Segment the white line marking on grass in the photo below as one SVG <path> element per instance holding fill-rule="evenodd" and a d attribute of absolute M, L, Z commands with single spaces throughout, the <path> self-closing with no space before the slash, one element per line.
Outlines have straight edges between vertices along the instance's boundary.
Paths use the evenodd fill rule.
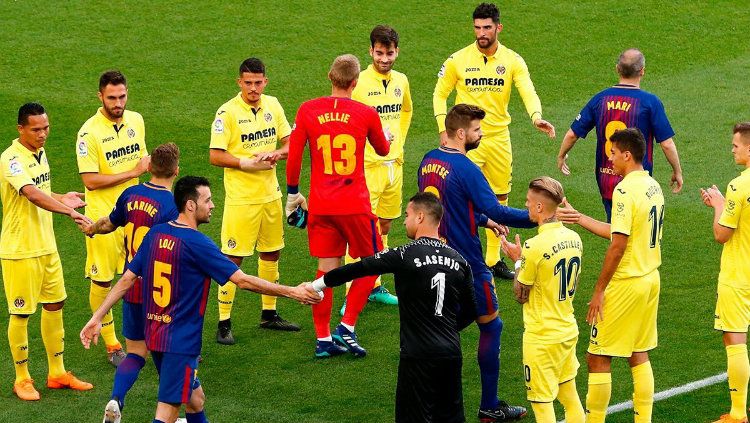
<path fill-rule="evenodd" d="M 727 373 L 723 373 L 675 387 L 654 394 L 654 402 L 668 399 L 672 397 L 690 392 L 723 382 L 727 380 Z M 621 411 L 628 410 L 633 408 L 633 403 L 631 399 L 608 407 L 607 412 L 607 416 Z M 565 423 L 565 420 L 563 420 L 557 423 Z"/>

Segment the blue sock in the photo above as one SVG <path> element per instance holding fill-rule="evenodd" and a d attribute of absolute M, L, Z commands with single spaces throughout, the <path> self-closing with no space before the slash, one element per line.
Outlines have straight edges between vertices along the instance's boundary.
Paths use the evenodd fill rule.
<path fill-rule="evenodd" d="M 166 423 L 161 420 L 155 419 L 154 419 L 152 423 Z"/>
<path fill-rule="evenodd" d="M 480 371 L 482 390 L 480 408 L 495 408 L 499 405 L 498 400 L 498 384 L 500 364 L 500 347 L 503 324 L 501 319 L 498 317 L 487 323 L 478 324 L 480 332 L 477 357 Z"/>
<path fill-rule="evenodd" d="M 202 411 L 195 413 L 190 413 L 186 412 L 185 416 L 188 423 L 208 423 L 208 421 L 203 410 Z"/>
<path fill-rule="evenodd" d="M 121 409 L 124 408 L 124 402 L 126 394 L 130 390 L 137 379 L 141 370 L 145 364 L 145 359 L 137 354 L 128 353 L 125 359 L 119 365 L 116 370 L 112 392 L 112 399 L 117 399 Z"/>

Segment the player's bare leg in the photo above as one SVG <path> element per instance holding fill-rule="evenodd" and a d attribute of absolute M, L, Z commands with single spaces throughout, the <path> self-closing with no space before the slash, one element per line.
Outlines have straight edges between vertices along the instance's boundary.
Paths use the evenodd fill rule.
<path fill-rule="evenodd" d="M 189 401 L 186 405 L 186 417 L 188 422 L 208 423 L 204 410 L 204 406 L 206 398 L 202 386 L 200 386 L 193 390 Z"/>
<path fill-rule="evenodd" d="M 476 321 L 480 331 L 477 359 L 479 364 L 482 389 L 481 399 L 478 416 L 482 423 L 496 422 L 516 419 L 526 416 L 527 410 L 523 407 L 510 405 L 506 402 L 498 399 L 498 382 L 500 366 L 500 342 L 503 324 L 496 310 L 488 315 L 479 316 Z"/>
<path fill-rule="evenodd" d="M 219 287 L 218 297 L 219 309 L 219 318 L 216 337 L 217 343 L 225 345 L 232 345 L 236 342 L 232 334 L 230 317 L 236 290 L 236 285 L 230 281 L 223 286 Z M 243 257 L 226 255 L 230 260 L 240 268 L 243 261 Z"/>
<path fill-rule="evenodd" d="M 175 423 L 178 417 L 181 404 L 171 404 L 162 402 L 158 402 L 156 411 L 155 416 L 154 423 Z"/>
<path fill-rule="evenodd" d="M 300 326 L 295 323 L 283 319 L 278 313 L 276 309 L 276 296 L 261 295 L 262 305 L 262 309 L 260 327 L 266 329 L 285 331 L 300 331 Z M 262 279 L 278 283 L 279 277 L 278 265 L 280 257 L 280 251 L 275 251 L 271 252 L 259 252 L 258 269 L 258 276 Z"/>
<path fill-rule="evenodd" d="M 747 339 L 747 334 L 740 332 L 723 332 L 723 342 L 726 350 L 727 358 L 727 365 L 728 383 L 731 401 L 731 407 L 730 412 L 721 416 L 717 422 L 729 423 L 734 422 L 738 423 L 747 422 L 747 399 L 748 381 L 750 378 L 750 363 L 748 362 Z"/>
<path fill-rule="evenodd" d="M 485 260 L 487 265 L 490 269 L 494 276 L 503 279 L 512 281 L 516 274 L 508 267 L 500 253 L 500 240 L 491 229 L 486 229 L 487 247 L 486 258 Z M 496 194 L 498 202 L 506 206 L 508 205 L 508 194 Z"/>
<path fill-rule="evenodd" d="M 390 305 L 398 305 L 398 298 L 392 294 L 382 285 L 381 278 L 379 277 L 375 280 L 375 285 L 367 300 L 370 301 Z M 388 247 L 388 237 L 392 224 L 392 219 L 379 218 L 379 225 L 381 233 L 381 237 L 384 249 Z M 344 313 L 342 310 L 342 316 Z"/>
<path fill-rule="evenodd" d="M 102 326 L 101 335 L 106 345 L 109 362 L 116 367 L 125 359 L 126 354 L 116 336 L 112 311 L 110 310 L 102 321 Z M 96 281 L 92 279 L 90 286 L 90 294 L 89 299 L 92 313 L 99 307 L 106 297 L 111 287 L 111 281 Z"/>
<path fill-rule="evenodd" d="M 589 375 L 588 386 L 588 392 L 586 398 L 586 403 L 587 423 L 604 423 L 606 416 L 606 412 L 611 396 L 611 357 L 598 355 L 587 353 L 587 359 Z"/>
<path fill-rule="evenodd" d="M 313 318 L 317 341 L 316 345 L 315 356 L 319 358 L 327 358 L 347 353 L 346 349 L 334 343 L 331 333 L 330 326 L 331 313 L 332 309 L 333 289 L 327 288 L 323 291 L 324 297 L 320 303 L 312 305 Z M 318 258 L 318 269 L 316 275 L 316 279 L 322 277 L 326 273 L 340 266 L 342 259 L 340 256 L 335 258 Z"/>

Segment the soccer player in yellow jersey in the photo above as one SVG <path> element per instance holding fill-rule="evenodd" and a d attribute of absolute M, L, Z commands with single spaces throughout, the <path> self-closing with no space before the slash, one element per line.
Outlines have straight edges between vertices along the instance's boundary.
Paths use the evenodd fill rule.
<path fill-rule="evenodd" d="M 564 226 L 556 217 L 557 208 L 564 198 L 563 188 L 558 181 L 546 176 L 531 181 L 526 197 L 526 207 L 531 221 L 538 223 L 538 235 L 525 241 L 522 248 L 518 234 L 514 244 L 502 238 L 502 249 L 510 259 L 516 261 L 516 276 L 514 286 L 516 300 L 523 305 L 524 330 L 523 341 L 524 376 L 527 389 L 527 399 L 531 401 L 537 423 L 556 423 L 553 401 L 557 398 L 565 410 L 565 420 L 569 423 L 585 423 L 584 411 L 576 389 L 575 379 L 579 365 L 576 355 L 578 328 L 573 309 L 573 301 L 581 268 L 582 244 L 578 234 Z"/>
<path fill-rule="evenodd" d="M 401 216 L 403 181 L 404 144 L 411 122 L 413 110 L 409 82 L 405 74 L 392 69 L 399 54 L 399 35 L 392 27 L 378 24 L 371 32 L 369 53 L 373 63 L 360 73 L 359 81 L 352 94 L 353 99 L 373 107 L 378 111 L 384 131 L 391 142 L 390 153 L 384 157 L 377 155 L 372 146 L 368 143 L 365 148 L 365 174 L 373 213 L 378 217 L 384 249 L 388 247 L 388 236 L 393 220 Z M 381 285 L 379 277 L 368 300 L 393 305 L 398 304 L 397 298 Z"/>
<path fill-rule="evenodd" d="M 62 269 L 53 229 L 53 212 L 67 215 L 80 226 L 92 222 L 73 208 L 83 207 L 82 194 L 73 192 L 62 195 L 52 192 L 48 160 L 44 148 L 49 132 L 49 121 L 44 107 L 37 103 L 26 103 L 19 109 L 17 127 L 19 135 L 0 155 L 0 197 L 3 206 L 2 229 L 0 233 L 0 258 L 5 293 L 9 314 L 8 338 L 15 371 L 14 393 L 22 400 L 40 400 L 40 394 L 34 387 L 28 368 L 29 355 L 28 340 L 28 317 L 35 313 L 38 304 L 42 304 L 41 325 L 42 338 L 48 358 L 48 373 L 47 386 L 52 389 L 69 388 L 76 390 L 90 390 L 94 386 L 78 379 L 65 369 L 63 358 L 64 344 L 63 307 L 66 296 Z"/>
<path fill-rule="evenodd" d="M 288 152 L 288 141 L 291 129 L 282 107 L 276 98 L 263 93 L 268 82 L 265 66 L 258 58 L 248 58 L 240 64 L 237 82 L 241 92 L 218 109 L 212 126 L 210 146 L 210 164 L 224 168 L 225 201 L 221 235 L 221 250 L 238 266 L 257 249 L 259 253 L 258 274 L 260 278 L 278 283 L 279 277 L 278 263 L 284 243 L 283 231 L 284 215 L 275 167 L 276 161 L 286 159 Z M 235 343 L 231 328 L 231 312 L 236 290 L 235 284 L 229 282 L 218 290 L 219 315 L 217 343 L 230 345 Z M 261 328 L 285 331 L 300 331 L 300 326 L 281 318 L 276 310 L 276 297 L 262 294 Z"/>
<path fill-rule="evenodd" d="M 713 231 L 715 240 L 723 245 L 718 283 L 718 289 L 714 328 L 723 332 L 723 339 L 727 356 L 727 370 L 731 404 L 730 413 L 721 416 L 715 423 L 748 422 L 747 413 L 747 393 L 750 376 L 750 364 L 748 360 L 747 339 L 747 331 L 750 324 L 750 267 L 747 260 L 750 255 L 750 122 L 736 124 L 733 130 L 732 147 L 735 163 L 745 167 L 742 173 L 728 184 L 725 199 L 715 185 L 710 188 L 700 190 L 705 205 L 714 208 Z"/>
<path fill-rule="evenodd" d="M 604 423 L 611 394 L 611 357 L 623 357 L 628 359 L 633 378 L 633 404 L 636 423 L 651 422 L 654 390 L 654 381 L 648 352 L 657 346 L 657 312 L 660 288 L 661 240 L 664 215 L 664 199 L 661 187 L 642 166 L 646 145 L 643 135 L 637 128 L 628 128 L 616 132 L 609 138 L 612 143 L 611 158 L 615 173 L 624 177 L 614 189 L 611 224 L 599 221 L 578 212 L 564 200 L 565 207 L 558 208 L 558 218 L 566 223 L 577 223 L 594 234 L 611 240 L 589 306 L 587 320 L 592 326 L 587 358 L 589 374 L 586 406 L 588 423 Z"/>
<path fill-rule="evenodd" d="M 512 170 L 512 153 L 508 127 L 511 120 L 508 110 L 512 83 L 517 88 L 534 126 L 551 138 L 555 137 L 555 127 L 542 118 L 542 109 L 527 67 L 521 56 L 498 42 L 498 35 L 503 28 L 497 6 L 490 3 L 482 3 L 473 11 L 473 22 L 476 41 L 451 55 L 444 63 L 438 74 L 438 79 L 433 96 L 433 107 L 442 142 L 446 140 L 445 123 L 447 108 L 447 99 L 452 91 L 456 90 L 455 104 L 464 103 L 479 106 L 487 113 L 482 122 L 483 138 L 479 148 L 466 154 L 483 172 L 500 202 L 506 206 L 511 188 Z M 485 261 L 495 275 L 507 279 L 513 279 L 513 274 L 500 258 L 500 240 L 492 230 L 486 229 L 487 247 Z"/>
<path fill-rule="evenodd" d="M 119 196 L 125 189 L 138 183 L 138 177 L 148 170 L 149 157 L 146 148 L 143 118 L 139 113 L 125 109 L 128 97 L 127 83 L 124 75 L 113 69 L 102 74 L 100 78 L 98 96 L 102 105 L 94 116 L 88 119 L 79 130 L 76 146 L 78 169 L 86 190 L 86 216 L 95 221 L 111 212 Z M 117 273 L 121 273 L 125 259 L 124 230 L 119 228 L 110 234 L 85 239 L 87 253 L 85 275 L 91 281 L 89 298 L 91 310 L 96 310 L 105 298 Z M 126 356 L 115 334 L 114 322 L 110 311 L 103 320 L 102 335 L 105 342 L 109 361 L 116 367 Z"/>

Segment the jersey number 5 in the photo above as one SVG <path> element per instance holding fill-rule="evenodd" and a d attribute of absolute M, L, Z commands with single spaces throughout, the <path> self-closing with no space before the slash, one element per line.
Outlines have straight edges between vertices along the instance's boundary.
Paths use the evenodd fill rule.
<path fill-rule="evenodd" d="M 158 306 L 163 308 L 169 305 L 171 298 L 171 282 L 168 277 L 171 275 L 172 270 L 172 266 L 171 264 L 158 261 L 154 261 L 153 288 L 153 300 Z"/>
<path fill-rule="evenodd" d="M 331 136 L 326 134 L 319 137 L 316 142 L 317 147 L 322 153 L 324 164 L 324 173 L 333 176 L 334 172 L 338 175 L 349 175 L 353 173 L 356 167 L 356 142 L 355 138 L 347 134 L 340 134 L 336 136 L 331 141 Z M 340 159 L 334 159 L 333 155 L 333 149 L 340 151 Z"/>

